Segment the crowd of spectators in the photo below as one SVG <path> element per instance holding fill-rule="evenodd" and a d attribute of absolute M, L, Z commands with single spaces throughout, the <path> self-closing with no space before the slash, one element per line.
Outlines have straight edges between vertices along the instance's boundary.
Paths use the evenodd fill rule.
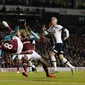
<path fill-rule="evenodd" d="M 65 42 L 65 47 L 64 48 L 65 54 L 64 54 L 67 59 L 75 66 L 78 67 L 79 66 L 83 67 L 81 66 L 85 66 L 85 35 L 81 35 L 73 34 L 69 36 L 71 37 Z M 46 55 L 47 57 L 48 59 L 49 55 L 47 55 L 48 53 L 49 54 L 50 49 L 51 51 L 51 43 L 48 43 L 51 41 L 47 38 L 43 38 L 46 39 L 42 41 L 45 43 L 40 42 L 42 43 L 41 50 L 44 50 L 39 52 L 42 52 L 42 54 L 47 54 Z M 61 61 L 60 61 L 58 57 L 57 58 L 57 65 L 61 67 L 62 66 L 64 66 Z"/>
<path fill-rule="evenodd" d="M 74 33 L 70 34 L 70 38 L 65 42 L 65 47 L 64 48 L 65 54 L 64 54 L 67 59 L 75 66 L 77 67 L 80 66 L 80 67 L 85 66 L 85 35 L 83 34 L 78 34 L 77 32 L 77 35 L 73 29 Z M 40 40 L 36 41 L 36 51 L 41 55 L 42 55 L 45 60 L 50 64 L 49 50 L 50 51 L 52 47 L 52 45 L 51 40 L 47 37 L 43 35 L 42 30 L 39 34 L 40 38 Z M 13 62 L 11 58 L 12 56 L 5 55 L 4 59 L 1 55 L 0 59 L 1 67 L 16 67 L 17 59 L 17 57 Z M 61 61 L 60 61 L 58 57 L 57 58 L 57 64 L 59 67 L 64 66 Z"/>
<path fill-rule="evenodd" d="M 78 67 L 79 66 L 85 66 L 85 35 L 80 36 L 76 35 L 71 35 L 71 36 L 68 41 L 66 47 L 66 51 L 65 49 L 66 56 L 70 61 L 70 63 L 71 61 L 73 65 Z"/>
<path fill-rule="evenodd" d="M 85 7 L 85 1 L 83 0 L 23 0 L 25 1 L 21 0 L 16 0 L 18 1 L 14 0 L 1 0 L 0 3 L 1 4 L 12 5 L 16 5 L 29 6 L 42 7 L 51 7 L 64 8 L 80 8 L 84 9 Z"/>
<path fill-rule="evenodd" d="M 68 24 L 67 28 L 69 29 L 70 33 L 70 37 L 65 43 L 65 49 L 64 47 L 65 53 L 65 57 L 75 66 L 85 66 L 85 34 L 84 36 L 85 30 L 85 25 L 79 24 L 81 25 L 79 25 L 75 23 L 75 25 L 71 25 L 69 26 Z M 50 18 L 51 12 L 50 15 L 48 13 L 47 16 L 41 16 L 43 17 L 39 16 L 41 17 L 27 16 L 30 17 L 26 19 L 29 21 L 27 21 L 30 26 L 31 26 L 33 31 L 39 33 L 40 38 L 41 39 L 37 41 L 36 44 L 36 51 L 41 55 L 42 55 L 45 60 L 50 64 L 49 61 L 50 63 L 49 55 L 49 51 L 50 51 L 52 47 L 52 42 L 51 44 L 50 39 L 44 36 L 41 29 L 42 25 L 46 23 L 47 25 L 46 21 L 49 16 Z M 13 62 L 11 58 L 12 56 L 5 55 L 5 57 L 3 57 L 3 54 L 0 58 L 0 63 L 1 67 L 15 67 L 17 62 L 17 60 L 16 58 Z M 60 61 L 58 57 L 57 58 L 57 65 L 59 66 L 63 66 L 62 62 Z M 15 19 L 12 17 L 9 16 L 9 20 L 12 20 L 12 18 L 14 19 L 13 20 Z M 21 17 L 19 16 L 21 15 L 15 17 L 17 17 L 19 18 L 20 17 L 21 19 L 22 15 Z M 17 10 L 21 10 L 18 8 L 17 6 Z M 0 24 L 0 28 L 1 26 L 0 31 L 1 29 L 2 28 L 1 25 Z M 1 35 L 2 34 L 4 33 L 0 33 L 0 37 Z M 35 9 L 38 11 L 39 11 L 39 9 Z M 12 27 L 15 28 L 13 27 L 14 25 L 13 23 Z M 5 7 L 4 10 L 6 10 Z M 12 23 L 12 21 L 9 22 Z M 1 18 L 3 18 L 2 16 Z"/>

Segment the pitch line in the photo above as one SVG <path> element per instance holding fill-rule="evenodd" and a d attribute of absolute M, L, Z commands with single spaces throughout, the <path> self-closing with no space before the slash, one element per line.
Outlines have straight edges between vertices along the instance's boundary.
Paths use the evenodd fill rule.
<path fill-rule="evenodd" d="M 7 82 L 16 82 L 14 83 L 23 82 L 21 83 L 25 82 L 36 83 L 50 83 L 54 84 L 52 83 L 57 84 L 63 84 L 67 85 L 65 84 L 77 85 L 85 85 L 85 83 L 72 82 L 56 82 L 58 81 L 54 82 L 50 81 L 52 82 L 47 81 L 49 82 L 45 81 L 38 81 L 32 80 L 34 81 L 30 80 L 32 81 L 26 80 L 27 81 L 19 80 L 0 80 L 0 82 L 4 82 L 2 83 Z"/>

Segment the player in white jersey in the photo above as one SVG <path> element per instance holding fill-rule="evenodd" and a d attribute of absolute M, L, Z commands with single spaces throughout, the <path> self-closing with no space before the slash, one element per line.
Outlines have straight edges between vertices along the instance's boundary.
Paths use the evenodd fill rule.
<path fill-rule="evenodd" d="M 69 31 L 65 28 L 62 26 L 57 24 L 57 20 L 58 21 L 56 17 L 52 17 L 51 22 L 52 22 L 52 26 L 47 30 L 44 28 L 43 27 L 44 32 L 46 35 L 50 33 L 53 34 L 53 35 L 55 39 L 55 43 L 53 47 L 53 53 L 54 51 L 57 55 L 58 54 L 59 57 L 62 62 L 71 68 L 72 74 L 74 74 L 74 69 L 75 67 L 71 65 L 69 61 L 64 57 L 63 52 L 64 54 L 63 49 L 63 40 L 65 40 L 69 38 Z M 62 32 L 63 30 L 66 34 L 66 35 L 62 40 Z"/>

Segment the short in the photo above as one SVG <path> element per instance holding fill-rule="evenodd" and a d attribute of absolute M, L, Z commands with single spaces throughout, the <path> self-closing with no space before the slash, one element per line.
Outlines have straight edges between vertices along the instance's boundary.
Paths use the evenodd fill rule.
<path fill-rule="evenodd" d="M 58 54 L 63 54 L 65 52 L 63 51 L 64 49 L 63 50 L 64 44 L 62 43 L 56 43 L 53 47 L 53 51 Z"/>
<path fill-rule="evenodd" d="M 21 54 L 17 56 L 20 61 L 24 56 L 24 54 Z"/>
<path fill-rule="evenodd" d="M 19 37 L 15 36 L 14 35 L 13 39 L 16 39 L 18 43 L 17 53 L 21 53 L 23 48 L 23 44 L 20 39 Z"/>
<path fill-rule="evenodd" d="M 18 46 L 17 53 L 21 53 L 23 48 L 23 45 L 21 41 L 19 39 L 18 41 Z"/>
<path fill-rule="evenodd" d="M 33 59 L 33 60 L 37 60 L 41 58 L 41 57 L 38 53 L 33 50 L 28 50 L 34 52 L 31 54 L 25 54 L 28 58 L 28 60 Z M 22 59 L 24 56 L 24 54 L 20 54 L 19 56 L 18 54 L 18 59 Z"/>
<path fill-rule="evenodd" d="M 28 60 L 31 59 L 35 60 L 39 60 L 41 57 L 38 53 L 33 50 L 29 50 L 33 52 L 32 54 L 27 54 L 28 58 Z"/>

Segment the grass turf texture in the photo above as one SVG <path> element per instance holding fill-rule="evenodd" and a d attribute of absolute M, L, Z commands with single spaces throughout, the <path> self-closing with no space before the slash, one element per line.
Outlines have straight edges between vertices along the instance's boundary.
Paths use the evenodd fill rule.
<path fill-rule="evenodd" d="M 44 72 L 40 72 L 36 73 L 35 72 L 33 73 L 29 73 L 29 76 L 27 77 L 22 76 L 22 74 L 20 73 L 18 74 L 14 72 L 0 72 L 0 85 L 85 85 L 85 71 L 76 71 L 75 75 L 72 75 L 70 71 L 68 72 L 60 72 L 55 74 L 56 76 L 56 78 L 52 78 L 46 77 Z"/>

